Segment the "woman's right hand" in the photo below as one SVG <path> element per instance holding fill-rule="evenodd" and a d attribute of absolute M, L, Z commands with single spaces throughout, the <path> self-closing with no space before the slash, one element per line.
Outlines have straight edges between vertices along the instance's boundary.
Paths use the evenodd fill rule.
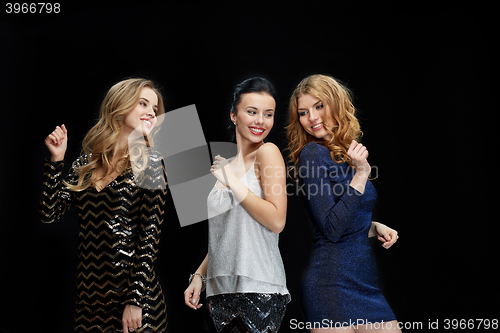
<path fill-rule="evenodd" d="M 353 140 L 350 145 L 347 154 L 351 159 L 356 168 L 356 172 L 368 176 L 371 170 L 369 163 L 367 161 L 368 155 L 368 151 L 364 145 Z"/>
<path fill-rule="evenodd" d="M 351 158 L 352 162 L 356 168 L 356 172 L 351 181 L 349 185 L 362 194 L 364 193 L 365 188 L 371 169 L 371 168 L 367 160 L 368 156 L 368 151 L 365 146 L 353 140 L 350 145 L 348 150 L 347 155 Z"/>
<path fill-rule="evenodd" d="M 200 308 L 203 304 L 198 304 L 200 299 L 201 291 L 203 284 L 201 279 L 199 275 L 195 275 L 192 280 L 190 284 L 184 293 L 185 300 L 185 304 L 191 308 L 196 310 Z"/>
<path fill-rule="evenodd" d="M 48 148 L 51 154 L 51 161 L 54 162 L 63 160 L 67 147 L 67 140 L 68 142 L 67 134 L 67 130 L 64 124 L 60 126 L 57 126 L 55 130 L 47 136 L 45 140 L 45 144 Z"/>

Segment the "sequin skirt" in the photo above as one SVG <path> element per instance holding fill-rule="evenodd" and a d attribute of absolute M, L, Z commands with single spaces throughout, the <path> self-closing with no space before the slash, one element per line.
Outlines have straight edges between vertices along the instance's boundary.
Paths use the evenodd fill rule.
<path fill-rule="evenodd" d="M 218 333 L 232 332 L 236 328 L 234 332 L 247 333 L 273 333 L 278 331 L 285 314 L 286 307 L 290 299 L 290 295 L 253 293 L 239 293 L 237 294 L 221 294 L 207 297 L 208 308 L 210 316 Z"/>

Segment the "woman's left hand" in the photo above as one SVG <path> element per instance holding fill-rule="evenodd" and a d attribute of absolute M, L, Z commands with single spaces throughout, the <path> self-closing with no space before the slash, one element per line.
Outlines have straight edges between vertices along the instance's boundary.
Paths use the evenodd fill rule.
<path fill-rule="evenodd" d="M 373 230 L 374 236 L 377 236 L 378 240 L 382 242 L 383 243 L 382 245 L 385 249 L 389 249 L 398 239 L 399 238 L 398 233 L 396 230 L 390 228 L 385 225 L 378 222 L 372 222 L 372 227 L 371 229 Z"/>
<path fill-rule="evenodd" d="M 218 155 L 214 157 L 214 161 L 210 170 L 211 173 L 218 179 L 221 184 L 227 187 L 229 187 L 229 180 L 228 182 L 229 175 L 232 175 L 233 173 L 229 164 L 228 160 L 224 158 L 219 155 Z"/>
<path fill-rule="evenodd" d="M 124 310 L 122 319 L 123 331 L 125 333 L 133 332 L 136 329 L 142 327 L 142 308 L 139 307 L 134 305 L 127 304 Z"/>

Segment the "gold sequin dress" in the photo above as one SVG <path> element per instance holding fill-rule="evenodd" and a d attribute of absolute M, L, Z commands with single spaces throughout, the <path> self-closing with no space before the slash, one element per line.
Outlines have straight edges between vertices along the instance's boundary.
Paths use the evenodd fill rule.
<path fill-rule="evenodd" d="M 40 204 L 40 215 L 42 222 L 49 223 L 56 221 L 74 204 L 77 210 L 80 228 L 78 242 L 77 289 L 75 332 L 122 332 L 122 316 L 125 305 L 132 304 L 142 308 L 142 327 L 134 332 L 166 332 L 166 311 L 163 293 L 154 271 L 154 264 L 158 248 L 166 192 L 164 175 L 161 159 L 153 153 L 140 185 L 130 167 L 99 192 L 92 186 L 83 191 L 77 192 L 71 191 L 62 183 L 62 174 L 63 162 L 45 162 L 42 194 Z M 76 184 L 77 178 L 75 168 L 88 162 L 87 156 L 83 154 L 73 164 L 69 173 L 65 180 L 70 184 Z"/>

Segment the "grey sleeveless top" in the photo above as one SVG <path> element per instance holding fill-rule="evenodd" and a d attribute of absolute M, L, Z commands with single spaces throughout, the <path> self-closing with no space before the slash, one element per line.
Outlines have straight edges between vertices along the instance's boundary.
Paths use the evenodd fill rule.
<path fill-rule="evenodd" d="M 289 295 L 286 285 L 285 271 L 278 247 L 279 236 L 261 224 L 250 215 L 243 205 L 239 204 L 234 194 L 229 188 L 218 189 L 215 185 L 207 199 L 209 222 L 209 233 L 207 283 L 207 296 L 231 293 L 277 293 L 285 295 Z M 253 165 L 240 180 L 257 196 L 264 198 L 262 189 L 255 174 Z"/>

